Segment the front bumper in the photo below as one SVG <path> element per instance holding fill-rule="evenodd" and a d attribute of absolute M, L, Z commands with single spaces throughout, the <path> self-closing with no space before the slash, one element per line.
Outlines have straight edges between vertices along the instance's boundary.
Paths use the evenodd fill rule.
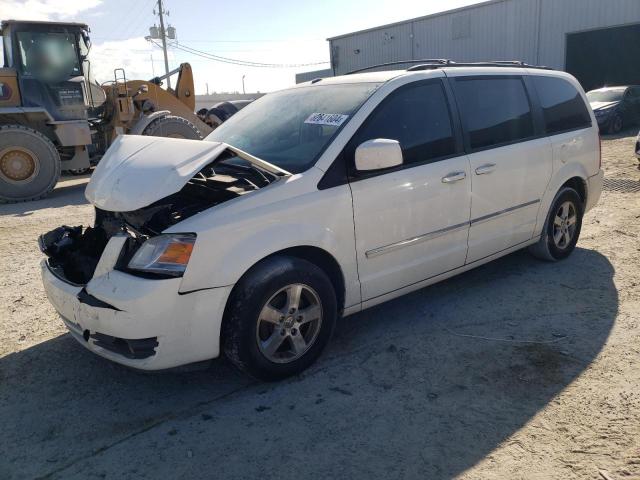
<path fill-rule="evenodd" d="M 49 266 L 47 260 L 42 260 L 41 267 L 44 287 L 48 297 L 74 338 L 92 352 L 118 363 L 141 370 L 160 370 L 184 365 L 217 357 L 220 351 L 219 345 L 220 329 L 224 310 L 231 286 L 204 290 L 186 294 L 179 294 L 181 279 L 145 279 L 114 270 L 95 277 L 84 287 L 72 284 L 58 277 Z"/>

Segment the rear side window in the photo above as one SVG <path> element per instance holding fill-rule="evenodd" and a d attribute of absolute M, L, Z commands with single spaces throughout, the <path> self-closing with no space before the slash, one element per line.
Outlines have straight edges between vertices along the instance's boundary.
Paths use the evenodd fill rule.
<path fill-rule="evenodd" d="M 353 150 L 364 141 L 380 138 L 399 140 L 405 164 L 426 162 L 454 154 L 456 149 L 450 113 L 444 90 L 440 81 L 422 83 L 401 88 L 392 94 L 376 109 L 356 135 Z"/>
<path fill-rule="evenodd" d="M 468 133 L 471 150 L 478 150 L 495 147 L 528 139 L 534 135 L 534 124 L 529 100 L 521 77 L 462 77 L 456 79 L 455 86 L 457 100 L 462 119 Z"/>
<path fill-rule="evenodd" d="M 532 80 L 537 92 L 543 112 L 546 134 L 553 134 L 578 129 L 591 127 L 591 119 L 588 110 L 582 97 L 574 86 L 567 81 L 561 78 L 537 76 L 532 76 Z"/>

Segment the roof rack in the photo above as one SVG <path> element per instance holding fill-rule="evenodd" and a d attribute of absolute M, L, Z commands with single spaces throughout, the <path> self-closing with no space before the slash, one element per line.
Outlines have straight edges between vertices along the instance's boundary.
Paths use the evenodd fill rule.
<path fill-rule="evenodd" d="M 377 68 L 399 65 L 408 64 L 427 64 L 442 65 L 447 64 L 451 60 L 443 59 L 424 59 L 420 60 L 413 60 L 397 61 L 379 64 L 351 71 L 344 75 L 349 75 L 366 71 Z"/>
<path fill-rule="evenodd" d="M 408 68 L 407 71 L 415 71 L 432 70 L 441 68 L 456 67 L 499 67 L 524 68 L 552 70 L 550 67 L 530 65 L 521 61 L 507 61 L 501 60 L 497 61 L 477 62 L 464 62 L 460 63 L 447 59 L 428 59 L 426 60 L 417 60 L 390 62 L 376 65 L 348 72 L 346 75 L 349 75 L 362 72 L 373 69 L 378 68 L 396 65 L 409 64 L 417 63 L 418 64 Z"/>
<path fill-rule="evenodd" d="M 428 64 L 415 65 L 406 70 L 409 71 L 413 71 L 428 70 L 445 67 L 495 67 L 518 68 L 527 68 L 536 69 L 553 70 L 549 67 L 543 66 L 530 65 L 521 61 L 498 61 L 476 62 L 463 62 L 461 63 L 450 61 L 446 65 Z"/>

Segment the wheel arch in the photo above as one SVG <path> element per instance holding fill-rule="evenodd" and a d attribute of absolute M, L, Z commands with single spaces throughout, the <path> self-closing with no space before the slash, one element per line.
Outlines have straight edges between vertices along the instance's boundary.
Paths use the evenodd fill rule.
<path fill-rule="evenodd" d="M 333 255 L 326 250 L 317 246 L 305 245 L 286 248 L 274 252 L 260 259 L 252 264 L 241 276 L 236 285 L 258 264 L 268 259 L 278 256 L 289 256 L 305 260 L 313 264 L 320 269 L 327 275 L 333 286 L 335 291 L 339 315 L 344 310 L 346 293 L 345 278 L 339 263 Z M 228 304 L 232 295 L 230 295 L 227 304 Z"/>
<path fill-rule="evenodd" d="M 559 190 L 565 187 L 569 187 L 574 189 L 578 193 L 584 205 L 586 205 L 588 192 L 587 189 L 587 183 L 586 179 L 584 179 L 578 176 L 574 176 L 563 183 Z"/>
<path fill-rule="evenodd" d="M 541 201 L 533 237 L 540 236 L 546 223 L 550 208 L 557 194 L 562 188 L 569 187 L 575 189 L 583 202 L 583 206 L 587 204 L 588 194 L 588 175 L 585 167 L 581 164 L 567 164 L 558 172 L 553 176 Z"/>

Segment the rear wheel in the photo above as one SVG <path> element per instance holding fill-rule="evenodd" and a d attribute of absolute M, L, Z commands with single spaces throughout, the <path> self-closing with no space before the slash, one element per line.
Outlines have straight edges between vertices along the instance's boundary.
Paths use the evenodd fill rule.
<path fill-rule="evenodd" d="M 261 262 L 249 271 L 235 287 L 228 305 L 223 325 L 222 342 L 226 356 L 240 369 L 259 379 L 269 381 L 281 379 L 301 372 L 316 360 L 330 339 L 337 316 L 336 296 L 331 282 L 325 273 L 314 264 L 298 258 L 285 256 L 275 256 Z"/>
<path fill-rule="evenodd" d="M 584 205 L 579 195 L 573 188 L 565 187 L 558 193 L 551 207 L 544 230 L 539 242 L 528 248 L 534 256 L 544 260 L 555 261 L 568 257 L 574 250 L 580 235 Z"/>
<path fill-rule="evenodd" d="M 624 124 L 623 120 L 620 114 L 615 114 L 611 122 L 609 130 L 611 134 L 616 134 L 622 131 Z"/>
<path fill-rule="evenodd" d="M 0 203 L 9 203 L 33 200 L 46 196 L 55 186 L 60 176 L 61 166 L 59 154 L 54 145 L 47 137 L 35 130 L 21 125 L 5 125 L 0 127 Z"/>
<path fill-rule="evenodd" d="M 151 122 L 143 131 L 143 135 L 163 137 L 201 140 L 203 136 L 196 126 L 182 117 L 167 115 Z"/>

